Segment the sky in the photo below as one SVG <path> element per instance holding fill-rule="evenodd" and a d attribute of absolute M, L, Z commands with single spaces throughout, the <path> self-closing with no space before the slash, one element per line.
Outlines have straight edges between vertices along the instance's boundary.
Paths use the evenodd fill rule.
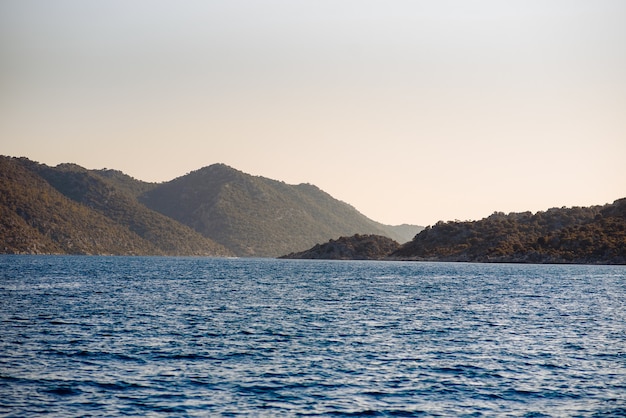
<path fill-rule="evenodd" d="M 241 171 L 294 184 L 312 183 L 378 222 L 430 226 L 440 220 L 477 220 L 496 212 L 540 211 L 553 207 L 605 204 L 626 196 L 626 2 L 621 0 L 563 1 L 441 0 L 227 0 L 219 1 L 105 0 L 3 0 L 0 4 L 0 155 L 23 156 L 50 165 L 72 162 L 91 169 L 113 168 L 145 181 L 167 181 L 213 163 L 225 163 Z"/>

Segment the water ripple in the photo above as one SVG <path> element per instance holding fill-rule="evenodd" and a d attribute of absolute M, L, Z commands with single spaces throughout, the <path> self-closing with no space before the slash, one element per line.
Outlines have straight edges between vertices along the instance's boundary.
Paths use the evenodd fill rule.
<path fill-rule="evenodd" d="M 2 256 L 0 260 L 0 336 L 0 414 L 7 416 L 238 416 L 624 416 L 626 412 L 626 268 L 618 266 L 553 266 L 213 259 L 191 258 L 58 257 Z"/>

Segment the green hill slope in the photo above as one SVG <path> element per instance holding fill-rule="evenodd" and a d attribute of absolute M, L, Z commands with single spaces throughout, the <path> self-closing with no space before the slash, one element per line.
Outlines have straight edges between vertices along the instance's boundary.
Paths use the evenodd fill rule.
<path fill-rule="evenodd" d="M 252 176 L 221 164 L 216 164 L 193 172 L 158 186 L 140 196 L 139 200 L 148 207 L 185 224 L 220 243 L 240 256 L 276 256 L 309 248 L 315 244 L 343 235 L 366 234 L 385 235 L 395 239 L 395 233 L 384 226 L 367 218 L 351 206 L 335 199 L 315 186 L 307 184 L 293 185 L 261 177 Z"/>
<path fill-rule="evenodd" d="M 89 170 L 74 164 L 62 164 L 52 167 L 22 158 L 1 157 L 4 188 L 0 210 L 2 216 L 2 241 L 4 252 L 114 254 L 278 256 L 296 250 L 301 250 L 343 235 L 366 234 L 383 235 L 404 243 L 420 227 L 405 225 L 394 227 L 372 221 L 347 204 L 336 199 L 311 184 L 290 185 L 266 178 L 252 176 L 221 164 L 210 166 L 163 184 L 146 183 L 115 170 Z M 54 198 L 54 206 L 49 206 L 50 195 Z"/>
<path fill-rule="evenodd" d="M 34 172 L 24 167 L 19 160 L 4 157 L 0 157 L 0 253 L 57 254 L 160 254 L 159 250 L 149 242 L 104 216 L 65 197 Z"/>
<path fill-rule="evenodd" d="M 11 242 L 19 237 L 23 240 L 33 242 L 47 242 L 24 228 L 18 217 L 51 241 L 42 252 L 102 254 L 207 255 L 231 255 L 228 250 L 186 226 L 149 209 L 137 202 L 128 189 L 116 186 L 115 180 L 110 181 L 98 174 L 72 164 L 63 164 L 56 167 L 50 167 L 24 159 L 11 159 L 3 156 L 1 170 L 5 179 L 2 209 L 9 219 L 13 219 L 15 227 L 6 226 L 6 234 L 16 235 Z M 29 246 L 14 247 L 6 245 L 6 252 L 38 252 L 28 250 Z M 107 243 L 100 246 L 87 244 L 90 242 Z M 55 204 L 49 204 L 51 195 Z M 67 218 L 70 213 L 78 215 Z"/>

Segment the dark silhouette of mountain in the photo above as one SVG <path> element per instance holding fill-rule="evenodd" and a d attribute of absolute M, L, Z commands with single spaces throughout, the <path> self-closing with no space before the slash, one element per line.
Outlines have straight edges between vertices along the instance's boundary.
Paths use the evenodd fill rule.
<path fill-rule="evenodd" d="M 321 242 L 344 235 L 352 235 L 357 233 L 384 235 L 395 239 L 398 235 L 390 228 L 367 218 L 350 205 L 335 199 L 315 186 L 309 184 L 289 185 L 282 182 L 247 174 L 222 164 L 214 164 L 153 188 L 140 196 L 139 200 L 147 206 L 188 226 L 220 243 L 240 256 L 278 256 L 293 251 L 303 250 Z"/>
<path fill-rule="evenodd" d="M 288 259 L 322 259 L 345 260 L 378 260 L 383 259 L 400 247 L 399 243 L 387 237 L 378 235 L 360 235 L 359 234 L 349 237 L 341 237 L 336 240 L 331 240 L 324 244 L 318 244 L 308 250 L 296 253 L 291 253 L 280 258 Z"/>
<path fill-rule="evenodd" d="M 53 168 L 24 159 L 0 157 L 1 194 L 2 226 L 0 239 L 3 245 L 0 251 L 7 253 L 121 254 L 164 255 L 231 255 L 228 250 L 193 230 L 142 205 L 124 188 L 117 188 L 98 175 L 74 164 L 63 164 Z"/>
<path fill-rule="evenodd" d="M 412 241 L 404 245 L 389 257 L 393 259 L 414 260 L 492 262 L 567 263 L 606 264 L 626 264 L 626 199 L 619 199 L 612 204 L 591 207 L 555 208 L 533 214 L 529 212 L 505 214 L 497 212 L 487 218 L 472 222 L 441 222 L 420 232 Z"/>

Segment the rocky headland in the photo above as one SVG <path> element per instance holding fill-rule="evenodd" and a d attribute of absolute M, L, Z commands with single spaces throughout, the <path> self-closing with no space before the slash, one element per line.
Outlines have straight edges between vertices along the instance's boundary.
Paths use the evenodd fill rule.
<path fill-rule="evenodd" d="M 318 244 L 308 250 L 301 252 L 293 253 L 280 257 L 287 259 L 320 259 L 343 260 L 378 260 L 383 259 L 393 252 L 400 248 L 400 244 L 390 238 L 378 235 L 362 235 L 358 234 L 350 237 L 341 237 L 336 240 L 332 239 L 328 242 L 323 244 Z"/>

